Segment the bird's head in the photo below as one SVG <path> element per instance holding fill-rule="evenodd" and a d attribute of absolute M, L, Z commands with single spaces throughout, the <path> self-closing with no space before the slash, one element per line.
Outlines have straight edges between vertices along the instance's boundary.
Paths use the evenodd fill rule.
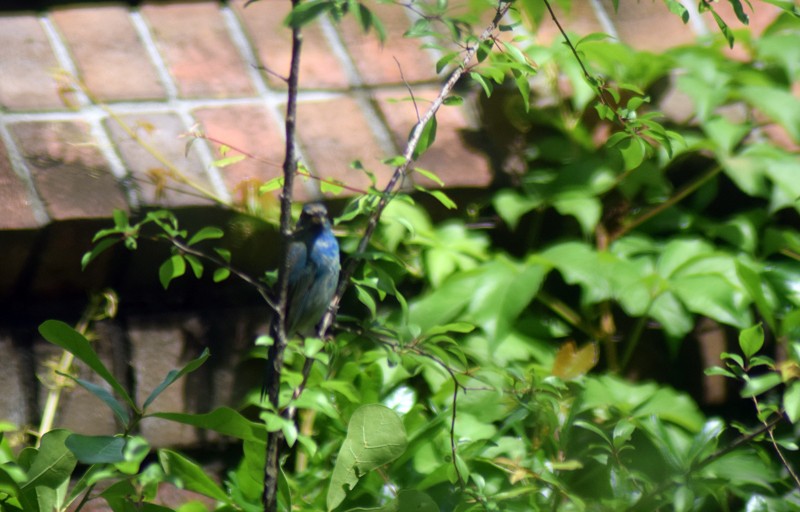
<path fill-rule="evenodd" d="M 321 203 L 309 203 L 304 206 L 296 228 L 301 229 L 313 226 L 324 226 L 329 223 L 326 207 Z"/>

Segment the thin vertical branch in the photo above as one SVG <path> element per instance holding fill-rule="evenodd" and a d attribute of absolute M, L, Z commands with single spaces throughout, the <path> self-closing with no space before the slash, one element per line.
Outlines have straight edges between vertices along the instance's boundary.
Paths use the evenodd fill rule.
<path fill-rule="evenodd" d="M 285 123 L 285 156 L 283 166 L 284 184 L 281 199 L 281 207 L 280 228 L 285 247 L 291 235 L 291 213 L 293 186 L 297 166 L 296 143 L 296 119 L 300 56 L 302 45 L 302 35 L 299 27 L 292 27 L 292 45 L 290 71 L 287 83 L 287 101 Z M 288 259 L 284 256 L 279 273 L 277 310 L 272 323 L 273 343 L 268 352 L 266 383 L 267 395 L 274 411 L 279 411 L 279 403 L 281 376 L 286 345 L 285 319 L 288 288 Z M 262 495 L 263 512 L 277 512 L 277 493 L 280 468 L 280 450 L 284 440 L 282 431 L 269 432 L 266 447 L 264 477 L 264 487 Z M 301 0 L 292 0 L 292 8 L 296 8 Z"/>

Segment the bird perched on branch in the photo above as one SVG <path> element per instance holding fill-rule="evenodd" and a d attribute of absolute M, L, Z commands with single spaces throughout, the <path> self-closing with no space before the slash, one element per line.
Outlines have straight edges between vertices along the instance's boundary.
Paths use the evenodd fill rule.
<path fill-rule="evenodd" d="M 311 203 L 304 206 L 287 250 L 288 274 L 288 286 L 286 320 L 286 336 L 290 337 L 296 334 L 303 336 L 315 335 L 314 329 L 320 321 L 330 305 L 338 283 L 340 269 L 339 248 L 338 243 L 332 231 L 325 206 L 319 203 Z"/>
<path fill-rule="evenodd" d="M 306 336 L 316 336 L 315 328 L 319 323 L 330 305 L 337 287 L 340 269 L 339 250 L 338 242 L 333 234 L 325 206 L 319 203 L 311 203 L 304 206 L 300 217 L 287 247 L 287 296 L 285 322 L 285 332 L 287 340 L 295 335 Z M 277 400 L 278 389 L 272 379 L 279 370 L 275 358 L 277 342 L 270 347 L 267 362 L 267 369 L 261 391 L 261 401 L 269 394 L 271 402 Z M 273 340 L 278 341 L 273 324 Z"/>

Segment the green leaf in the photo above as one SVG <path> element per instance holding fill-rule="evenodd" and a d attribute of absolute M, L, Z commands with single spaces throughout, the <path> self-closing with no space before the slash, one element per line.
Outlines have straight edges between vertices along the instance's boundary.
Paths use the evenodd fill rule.
<path fill-rule="evenodd" d="M 732 31 L 721 17 L 712 9 L 711 12 L 720 30 L 728 43 L 729 47 L 733 48 L 735 40 L 734 35 Z"/>
<path fill-rule="evenodd" d="M 441 204 L 448 209 L 453 210 L 457 208 L 457 204 L 442 190 L 425 190 L 425 192 L 433 197 L 438 200 L 440 204 Z"/>
<path fill-rule="evenodd" d="M 440 186 L 444 186 L 444 182 L 433 172 L 426 169 L 415 166 L 414 168 L 414 172 L 418 173 L 427 178 L 435 183 Z"/>
<path fill-rule="evenodd" d="M 263 194 L 277 190 L 283 188 L 284 182 L 284 177 L 280 176 L 272 179 L 266 182 L 259 187 L 259 194 L 263 195 Z"/>
<path fill-rule="evenodd" d="M 515 190 L 508 189 L 497 192 L 493 199 L 493 205 L 504 222 L 506 222 L 512 230 L 515 230 L 522 216 L 540 206 L 543 202 L 538 198 L 530 198 L 522 195 Z"/>
<path fill-rule="evenodd" d="M 166 449 L 161 449 L 158 453 L 160 462 L 164 469 L 166 475 L 177 479 L 180 488 L 184 488 L 226 503 L 231 503 L 230 498 L 211 478 L 207 476 L 204 470 L 195 462 L 174 451 Z"/>
<path fill-rule="evenodd" d="M 328 0 L 311 0 L 306 2 L 302 2 L 295 6 L 284 21 L 284 24 L 293 28 L 299 28 L 321 16 L 335 6 L 335 2 Z"/>
<path fill-rule="evenodd" d="M 746 359 L 750 358 L 758 352 L 762 347 L 764 343 L 764 332 L 761 324 L 758 324 L 741 331 L 739 335 L 739 345 Z"/>
<path fill-rule="evenodd" d="M 375 300 L 369 292 L 365 288 L 361 286 L 356 284 L 355 286 L 356 294 L 358 299 L 363 305 L 367 307 L 370 312 L 372 318 L 376 317 L 377 306 Z"/>
<path fill-rule="evenodd" d="M 159 279 L 164 289 L 166 290 L 172 280 L 181 276 L 184 275 L 186 268 L 186 263 L 184 257 L 179 254 L 175 254 L 165 261 L 159 268 Z"/>
<path fill-rule="evenodd" d="M 62 374 L 65 376 L 73 380 L 102 401 L 111 408 L 123 424 L 127 426 L 129 425 L 130 418 L 127 410 L 123 404 L 115 398 L 111 392 L 101 386 L 86 380 L 74 377 L 68 374 Z"/>
<path fill-rule="evenodd" d="M 217 268 L 214 272 L 213 277 L 213 281 L 216 283 L 226 280 L 230 275 L 230 270 L 226 268 Z"/>
<path fill-rule="evenodd" d="M 101 241 L 94 246 L 91 250 L 87 252 L 82 256 L 81 263 L 81 269 L 85 270 L 89 263 L 98 257 L 102 253 L 107 249 L 119 242 L 120 240 L 116 238 L 108 238 Z"/>
<path fill-rule="evenodd" d="M 772 86 L 754 86 L 741 87 L 739 94 L 748 102 L 785 128 L 792 139 L 795 143 L 800 143 L 800 100 L 786 89 Z"/>
<path fill-rule="evenodd" d="M 800 381 L 793 381 L 784 393 L 783 398 L 783 406 L 790 421 L 795 424 L 800 420 Z"/>
<path fill-rule="evenodd" d="M 327 508 L 330 512 L 344 501 L 348 491 L 354 488 L 360 477 L 371 471 L 396 459 L 405 451 L 408 441 L 404 425 L 398 414 L 386 407 L 378 404 L 370 404 L 359 407 L 353 414 L 348 424 L 347 436 L 339 452 L 331 477 L 331 481 L 327 497 Z"/>
<path fill-rule="evenodd" d="M 684 24 L 688 23 L 689 19 L 689 13 L 687 9 L 677 0 L 664 0 L 667 7 L 670 12 L 679 16 L 682 20 Z"/>
<path fill-rule="evenodd" d="M 480 84 L 484 91 L 487 97 L 491 97 L 493 90 L 493 85 L 489 82 L 480 74 L 477 72 L 473 71 L 469 73 L 470 77 L 479 84 Z"/>
<path fill-rule="evenodd" d="M 763 282 L 759 274 L 741 261 L 738 260 L 735 262 L 737 274 L 748 293 L 758 309 L 759 312 L 766 322 L 769 327 L 774 331 L 776 327 L 773 309 L 768 302 L 763 290 Z"/>
<path fill-rule="evenodd" d="M 645 143 L 641 137 L 631 136 L 622 141 L 618 146 L 623 159 L 625 171 L 629 171 L 638 167 L 643 161 L 646 154 Z"/>
<path fill-rule="evenodd" d="M 417 160 L 434 142 L 436 137 L 437 125 L 436 117 L 434 116 L 426 123 L 422 129 L 416 148 L 414 149 L 412 159 Z M 416 129 L 416 125 L 412 132 L 412 136 Z"/>
<path fill-rule="evenodd" d="M 150 452 L 150 445 L 145 439 L 139 436 L 127 436 L 123 451 L 124 460 L 114 464 L 115 468 L 124 474 L 129 475 L 134 475 L 138 473 L 143 462 Z"/>
<path fill-rule="evenodd" d="M 752 315 L 744 303 L 739 299 L 741 292 L 732 285 L 726 278 L 719 274 L 693 274 L 675 277 L 669 281 L 670 288 L 681 301 L 689 311 L 708 316 L 718 321 L 734 326 L 743 328 L 752 322 Z"/>
<path fill-rule="evenodd" d="M 189 241 L 188 240 L 188 245 L 191 246 L 196 244 L 204 240 L 213 239 L 218 239 L 224 237 L 224 231 L 216 227 L 210 226 L 206 226 L 193 235 Z"/>
<path fill-rule="evenodd" d="M 126 460 L 123 452 L 126 442 L 125 438 L 112 436 L 88 436 L 77 434 L 73 434 L 66 438 L 65 445 L 77 458 L 82 464 L 94 464 L 117 463 Z"/>
<path fill-rule="evenodd" d="M 68 431 L 63 429 L 55 429 L 42 436 L 38 450 L 34 450 L 30 466 L 26 472 L 27 481 L 19 486 L 20 492 L 19 500 L 26 512 L 49 512 L 58 508 L 57 489 L 68 482 L 77 463 L 76 456 L 65 446 L 65 440 L 72 434 Z"/>
<path fill-rule="evenodd" d="M 749 24 L 749 16 L 745 13 L 742 5 L 741 0 L 729 0 L 729 2 L 733 8 L 735 14 L 737 18 L 742 24 L 747 25 Z"/>
<path fill-rule="evenodd" d="M 213 161 L 212 163 L 213 167 L 222 168 L 232 165 L 241 161 L 247 158 L 246 155 L 238 154 L 240 155 L 234 155 L 218 159 Z"/>
<path fill-rule="evenodd" d="M 386 512 L 420 512 L 439 512 L 440 509 L 436 502 L 428 495 L 419 491 L 406 489 L 399 492 L 394 503 L 388 504 Z M 395 509 L 393 505 L 397 507 Z"/>
<path fill-rule="evenodd" d="M 47 320 L 40 325 L 39 330 L 40 334 L 48 341 L 68 351 L 84 363 L 110 385 L 115 392 L 131 407 L 135 409 L 135 404 L 123 386 L 115 379 L 111 373 L 103 364 L 85 337 L 65 323 L 57 320 Z"/>
<path fill-rule="evenodd" d="M 195 414 L 160 412 L 148 414 L 147 417 L 155 417 L 214 431 L 218 433 L 247 441 L 252 441 L 264 443 L 266 439 L 266 431 L 263 424 L 248 420 L 235 410 L 225 407 L 221 407 L 209 413 L 201 414 Z"/>
<path fill-rule="evenodd" d="M 191 268 L 193 273 L 197 279 L 201 278 L 203 274 L 204 268 L 202 261 L 197 257 L 193 255 L 189 254 L 185 254 L 184 258 Z"/>
<path fill-rule="evenodd" d="M 151 393 L 145 401 L 141 409 L 144 410 L 168 387 L 178 379 L 187 374 L 192 372 L 198 368 L 209 358 L 210 354 L 208 348 L 205 348 L 200 356 L 186 364 L 184 367 L 179 370 L 171 370 L 164 379 Z"/>
<path fill-rule="evenodd" d="M 129 219 L 128 214 L 126 211 L 119 209 L 113 209 L 112 217 L 114 221 L 115 228 L 121 230 L 125 229 L 129 227 Z"/>
<path fill-rule="evenodd" d="M 340 195 L 344 189 L 344 184 L 340 181 L 329 178 L 325 179 L 319 181 L 321 193 L 325 194 Z"/>
<path fill-rule="evenodd" d="M 747 381 L 741 392 L 741 396 L 744 398 L 749 398 L 760 395 L 772 389 L 781 384 L 782 380 L 780 374 L 774 372 L 752 378 Z"/>

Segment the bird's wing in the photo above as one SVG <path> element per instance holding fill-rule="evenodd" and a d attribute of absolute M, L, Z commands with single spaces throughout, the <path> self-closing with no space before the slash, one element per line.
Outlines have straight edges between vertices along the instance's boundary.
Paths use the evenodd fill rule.
<path fill-rule="evenodd" d="M 303 320 L 300 316 L 307 310 L 307 304 L 311 296 L 310 291 L 314 283 L 317 271 L 308 258 L 308 248 L 303 241 L 298 240 L 291 243 L 287 255 L 289 267 L 288 284 L 287 323 L 287 335 L 292 336 Z"/>

